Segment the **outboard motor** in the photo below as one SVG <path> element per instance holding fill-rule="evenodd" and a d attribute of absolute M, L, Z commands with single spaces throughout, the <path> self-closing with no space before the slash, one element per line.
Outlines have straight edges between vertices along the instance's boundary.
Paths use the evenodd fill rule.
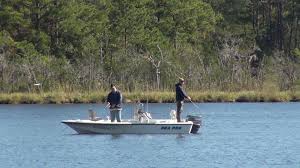
<path fill-rule="evenodd" d="M 200 128 L 202 124 L 202 118 L 203 117 L 199 116 L 188 115 L 186 121 L 192 121 L 193 123 L 191 131 L 191 133 L 196 134 Z"/>

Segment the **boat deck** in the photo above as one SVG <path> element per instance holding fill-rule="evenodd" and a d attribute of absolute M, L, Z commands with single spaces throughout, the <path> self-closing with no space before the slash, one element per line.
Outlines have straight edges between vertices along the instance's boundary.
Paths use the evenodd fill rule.
<path fill-rule="evenodd" d="M 161 125 L 159 124 L 166 125 L 164 124 L 181 125 L 189 125 L 194 124 L 190 121 L 178 122 L 176 120 L 164 119 L 150 119 L 149 121 L 145 121 L 141 122 L 136 120 L 131 119 L 127 119 L 123 120 L 120 122 L 112 122 L 109 120 L 100 120 L 94 121 L 86 119 L 84 120 L 78 119 L 74 119 L 76 120 L 64 120 L 61 122 L 66 123 L 70 123 L 70 122 L 74 123 L 78 123 L 95 124 L 102 124 L 117 125 L 121 125 L 138 124 L 146 124 L 144 125 L 150 124 L 154 124 Z"/>

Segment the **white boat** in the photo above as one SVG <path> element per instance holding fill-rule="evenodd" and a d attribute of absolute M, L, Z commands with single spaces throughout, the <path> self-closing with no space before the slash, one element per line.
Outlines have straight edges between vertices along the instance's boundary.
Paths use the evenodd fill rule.
<path fill-rule="evenodd" d="M 105 120 L 101 119 L 97 119 L 95 116 L 95 112 L 90 111 L 90 119 L 80 120 L 82 119 L 70 120 L 63 120 L 62 122 L 70 127 L 80 134 L 182 134 L 197 133 L 201 125 L 201 117 L 190 116 L 185 120 L 181 122 L 177 122 L 176 117 L 174 115 L 175 111 L 171 111 L 171 119 L 152 119 L 149 113 L 143 112 L 139 108 L 135 113 L 134 119 L 123 120 L 120 122 L 112 122 L 108 119 Z"/>

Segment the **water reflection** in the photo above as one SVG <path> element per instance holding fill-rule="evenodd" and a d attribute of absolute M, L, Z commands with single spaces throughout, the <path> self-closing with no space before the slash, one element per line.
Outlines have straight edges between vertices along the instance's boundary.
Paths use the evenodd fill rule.
<path fill-rule="evenodd" d="M 184 134 L 177 134 L 176 137 L 176 139 L 184 139 L 185 138 Z"/>
<path fill-rule="evenodd" d="M 119 139 L 123 136 L 120 134 L 111 134 L 111 139 L 114 140 Z"/>

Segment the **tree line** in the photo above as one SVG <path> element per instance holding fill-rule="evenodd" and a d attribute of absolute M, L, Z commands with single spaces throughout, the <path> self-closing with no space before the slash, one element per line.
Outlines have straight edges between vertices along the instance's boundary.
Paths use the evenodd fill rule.
<path fill-rule="evenodd" d="M 296 0 L 129 0 L 0 0 L 0 91 L 5 93 L 14 92 L 33 92 L 37 90 L 50 91 L 54 90 L 73 91 L 90 91 L 106 89 L 110 83 L 116 83 L 122 90 L 135 91 L 148 89 L 157 90 L 172 90 L 178 77 L 186 78 L 188 89 L 233 91 L 272 88 L 283 90 L 295 89 L 300 82 L 299 62 L 300 56 L 300 30 L 299 25 L 300 3 Z"/>

